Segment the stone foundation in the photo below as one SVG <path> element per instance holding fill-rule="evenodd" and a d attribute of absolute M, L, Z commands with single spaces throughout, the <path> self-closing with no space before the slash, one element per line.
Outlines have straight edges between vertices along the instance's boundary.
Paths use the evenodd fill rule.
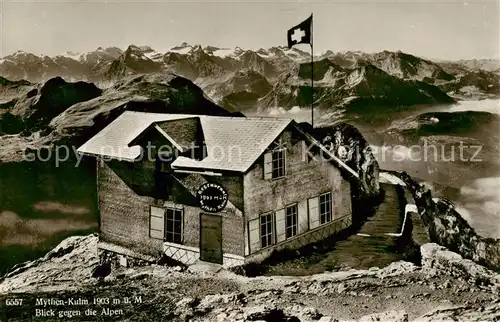
<path fill-rule="evenodd" d="M 126 248 L 104 242 L 98 242 L 98 252 L 100 263 L 110 263 L 111 268 L 122 267 L 132 267 L 149 265 L 155 262 L 156 258 L 137 253 Z"/>
<path fill-rule="evenodd" d="M 169 257 L 186 265 L 191 265 L 195 263 L 200 260 L 200 252 L 199 248 L 182 245 L 173 243 L 165 242 L 164 245 L 164 254 Z M 243 265 L 244 263 L 244 258 L 241 256 L 225 253 L 223 255 L 223 262 L 222 267 L 227 268 Z"/>

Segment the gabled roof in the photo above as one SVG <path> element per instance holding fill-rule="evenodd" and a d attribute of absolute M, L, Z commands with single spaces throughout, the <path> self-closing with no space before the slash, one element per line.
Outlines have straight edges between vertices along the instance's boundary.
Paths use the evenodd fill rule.
<path fill-rule="evenodd" d="M 77 151 L 78 153 L 96 156 L 102 156 L 125 161 L 134 161 L 141 155 L 141 148 L 138 146 L 129 147 L 129 144 L 151 125 L 156 122 L 197 117 L 193 115 L 174 114 L 146 113 L 142 112 L 125 111 L 117 118 L 80 147 Z"/>
<path fill-rule="evenodd" d="M 125 111 L 120 116 L 80 147 L 77 152 L 83 154 L 106 157 L 131 162 L 138 160 L 141 156 L 142 150 L 141 146 L 131 146 L 141 134 L 150 128 L 154 128 L 175 146 L 178 146 L 181 152 L 185 150 L 177 137 L 177 142 L 168 132 L 168 125 L 164 122 L 191 118 L 198 119 L 206 146 L 207 154 L 201 161 L 181 156 L 177 157 L 172 164 L 173 169 L 186 170 L 224 170 L 242 172 L 246 172 L 284 130 L 291 125 L 309 141 L 313 143 L 334 161 L 337 166 L 346 170 L 355 177 L 359 178 L 358 174 L 319 142 L 305 130 L 299 127 L 292 119 L 256 117 L 233 117 L 198 115 L 152 113 Z"/>
<path fill-rule="evenodd" d="M 102 156 L 127 161 L 136 161 L 141 155 L 141 147 L 137 146 L 128 147 L 131 142 L 152 125 L 160 122 L 190 118 L 199 118 L 207 150 L 207 156 L 200 161 L 180 156 L 171 164 L 175 168 L 189 168 L 223 170 L 246 172 L 257 159 L 265 150 L 282 132 L 292 121 L 291 119 L 275 118 L 232 117 L 197 115 L 149 113 L 126 111 L 77 150 L 79 153 L 97 156 Z M 168 133 L 168 127 L 163 126 L 163 130 Z"/>
<path fill-rule="evenodd" d="M 179 120 L 160 122 L 157 124 L 155 124 L 155 128 L 166 137 L 170 138 L 172 140 L 181 147 L 180 151 L 184 151 L 189 149 L 193 142 L 197 143 L 202 138 L 202 134 L 199 130 L 200 126 L 200 119 L 196 117 L 185 119 L 179 122 Z"/>
<path fill-rule="evenodd" d="M 177 168 L 192 168 L 216 170 L 225 170 L 242 172 L 246 172 L 266 149 L 283 131 L 292 121 L 292 119 L 274 118 L 227 117 L 209 116 L 200 116 L 201 125 L 203 132 L 208 155 L 203 159 L 199 161 L 189 158 L 180 156 L 172 163 L 172 167 Z"/>

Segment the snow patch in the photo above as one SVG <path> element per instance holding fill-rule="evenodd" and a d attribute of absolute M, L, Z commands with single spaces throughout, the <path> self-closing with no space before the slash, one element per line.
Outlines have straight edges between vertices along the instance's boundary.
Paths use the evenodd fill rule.
<path fill-rule="evenodd" d="M 143 53 L 143 55 L 147 58 L 151 60 L 156 61 L 162 60 L 163 56 L 163 54 L 155 51 L 154 50 L 146 53 Z"/>
<path fill-rule="evenodd" d="M 275 56 L 275 54 L 274 53 L 266 52 L 257 52 L 257 56 L 258 55 L 263 58 L 270 58 Z"/>
<path fill-rule="evenodd" d="M 353 86 L 358 84 L 363 80 L 364 74 L 363 70 L 361 69 L 356 69 L 348 75 L 347 80 L 347 84 L 352 87 Z"/>
<path fill-rule="evenodd" d="M 84 54 L 80 55 L 79 60 L 82 61 L 87 61 L 90 53 L 82 53 Z"/>
<path fill-rule="evenodd" d="M 20 51 L 16 51 L 12 56 L 14 57 L 23 56 L 27 54 L 26 52 L 22 51 L 18 50 Z"/>
<path fill-rule="evenodd" d="M 169 51 L 172 52 L 184 55 L 189 53 L 192 48 L 191 46 L 185 46 L 187 47 L 177 48 L 173 48 Z"/>
<path fill-rule="evenodd" d="M 212 55 L 215 56 L 223 58 L 230 57 L 234 56 L 234 50 L 227 48 L 223 48 L 216 50 L 212 52 Z"/>
<path fill-rule="evenodd" d="M 143 55 L 142 54 L 138 54 L 133 52 L 129 55 L 132 57 L 138 59 L 143 59 Z"/>
<path fill-rule="evenodd" d="M 69 51 L 67 51 L 57 56 L 60 56 L 77 60 L 80 58 L 81 54 L 82 53 L 77 53 Z"/>

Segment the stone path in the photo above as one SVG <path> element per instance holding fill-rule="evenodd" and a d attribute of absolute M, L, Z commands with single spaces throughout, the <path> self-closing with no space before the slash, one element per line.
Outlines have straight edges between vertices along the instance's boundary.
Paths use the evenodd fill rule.
<path fill-rule="evenodd" d="M 383 234 L 388 233 L 398 233 L 401 231 L 402 221 L 401 213 L 403 215 L 406 203 L 404 188 L 395 185 L 382 183 L 381 188 L 385 193 L 384 200 L 377 208 L 376 213 L 367 220 L 361 228 L 357 235 L 353 235 L 346 239 L 336 243 L 335 250 L 330 253 L 329 258 L 334 258 L 336 262 L 355 268 L 368 268 L 374 266 L 382 267 L 387 265 L 391 262 L 401 259 L 400 255 L 391 252 L 391 247 L 395 246 L 396 237 L 388 236 Z"/>

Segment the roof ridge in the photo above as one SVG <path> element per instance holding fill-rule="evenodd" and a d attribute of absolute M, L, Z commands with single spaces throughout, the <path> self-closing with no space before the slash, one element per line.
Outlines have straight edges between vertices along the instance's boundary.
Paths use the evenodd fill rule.
<path fill-rule="evenodd" d="M 121 115 L 126 113 L 129 114 L 137 114 L 156 115 L 169 115 L 173 116 L 177 115 L 181 116 L 185 116 L 187 115 L 195 117 L 200 116 L 195 114 L 179 113 L 171 113 L 153 112 L 135 111 L 129 110 L 125 110 Z"/>
<path fill-rule="evenodd" d="M 150 112 L 136 111 L 127 110 L 122 113 L 132 114 L 155 115 L 164 115 L 184 117 L 203 118 L 231 119 L 246 120 L 255 120 L 272 121 L 276 121 L 280 120 L 285 121 L 291 121 L 294 119 L 292 118 L 275 117 L 269 116 L 235 116 L 213 115 L 194 114 L 180 113 L 172 113 Z"/>
<path fill-rule="evenodd" d="M 294 119 L 292 118 L 270 117 L 263 116 L 259 117 L 255 116 L 256 117 L 238 116 L 225 116 L 205 115 L 199 115 L 200 117 L 209 118 L 229 119 L 233 119 L 250 120 L 264 120 L 273 121 L 277 120 L 290 121 Z"/>

